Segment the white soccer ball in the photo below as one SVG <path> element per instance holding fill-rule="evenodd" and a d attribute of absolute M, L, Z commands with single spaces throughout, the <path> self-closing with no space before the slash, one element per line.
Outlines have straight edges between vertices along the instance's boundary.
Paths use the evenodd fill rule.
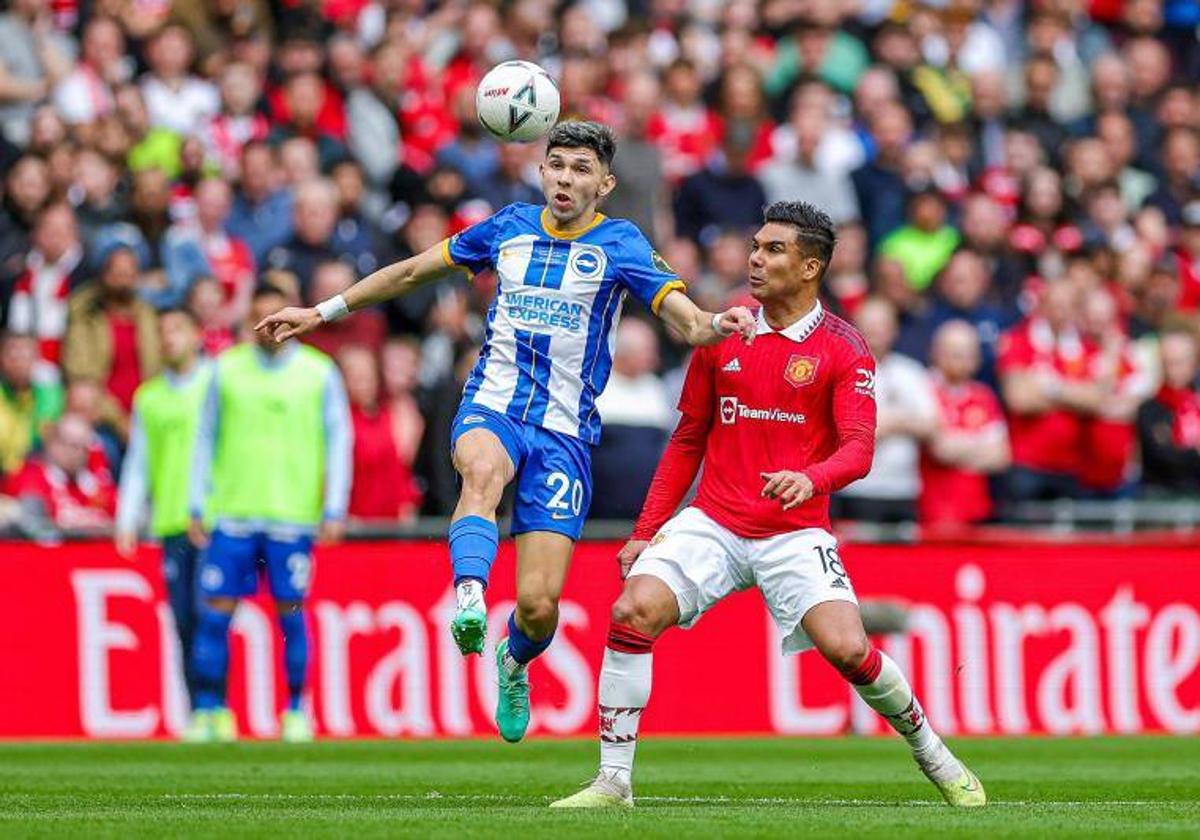
<path fill-rule="evenodd" d="M 560 107 L 560 97 L 557 85 L 544 69 L 531 62 L 513 60 L 498 65 L 490 70 L 481 81 L 476 92 L 476 105 L 479 122 L 494 137 L 507 142 L 531 142 L 544 136 L 557 121 Z"/>

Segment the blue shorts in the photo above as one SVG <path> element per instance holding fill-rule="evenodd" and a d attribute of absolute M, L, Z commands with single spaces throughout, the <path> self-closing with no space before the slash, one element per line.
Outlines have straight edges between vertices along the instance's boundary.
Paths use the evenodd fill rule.
<path fill-rule="evenodd" d="M 310 587 L 312 576 L 312 539 L 309 535 L 287 540 L 274 539 L 261 531 L 244 536 L 227 533 L 218 528 L 213 531 L 209 545 L 205 550 L 199 577 L 200 587 L 204 595 L 211 597 L 242 597 L 256 594 L 260 575 L 265 570 L 272 596 L 278 601 L 299 601 L 304 599 Z"/>
<path fill-rule="evenodd" d="M 451 432 L 451 452 L 463 433 L 479 428 L 487 429 L 499 438 L 515 467 L 516 495 L 510 532 L 514 535 L 535 531 L 559 532 L 575 541 L 579 538 L 592 498 L 591 447 L 577 438 L 520 421 L 482 406 L 463 403 L 454 419 Z"/>

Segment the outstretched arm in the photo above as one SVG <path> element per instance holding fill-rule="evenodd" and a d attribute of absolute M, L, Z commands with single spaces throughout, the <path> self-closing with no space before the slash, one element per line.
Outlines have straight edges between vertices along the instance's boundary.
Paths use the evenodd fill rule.
<path fill-rule="evenodd" d="M 668 292 L 657 310 L 660 317 L 692 346 L 705 346 L 717 343 L 737 332 L 748 345 L 753 341 L 757 328 L 755 317 L 748 308 L 739 306 L 733 307 L 721 313 L 713 313 L 702 310 L 683 292 L 673 290 Z"/>
<path fill-rule="evenodd" d="M 287 307 L 267 317 L 256 325 L 255 330 L 269 332 L 278 343 L 309 332 L 327 321 L 337 320 L 350 312 L 371 306 L 407 293 L 428 283 L 443 280 L 458 272 L 469 273 L 469 269 L 449 262 L 444 241 L 406 260 L 383 267 L 359 281 L 343 294 L 312 307 Z"/>

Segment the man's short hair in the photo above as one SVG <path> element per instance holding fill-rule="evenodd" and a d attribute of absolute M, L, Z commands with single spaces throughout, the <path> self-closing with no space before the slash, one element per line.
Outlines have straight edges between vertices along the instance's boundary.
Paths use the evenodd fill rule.
<path fill-rule="evenodd" d="M 593 150 L 604 167 L 610 167 L 616 151 L 616 143 L 612 130 L 607 126 L 597 122 L 572 120 L 559 123 L 552 128 L 547 137 L 547 153 L 555 148 L 585 148 Z"/>
<path fill-rule="evenodd" d="M 775 222 L 791 225 L 795 228 L 800 244 L 807 246 L 821 261 L 824 266 L 828 266 L 836 244 L 835 226 L 828 214 L 807 202 L 797 201 L 777 201 L 764 209 L 764 223 Z"/>
<path fill-rule="evenodd" d="M 175 305 L 164 308 L 158 311 L 158 317 L 160 321 L 168 315 L 181 315 L 188 319 L 193 325 L 198 327 L 200 323 L 195 313 L 183 306 Z"/>
<path fill-rule="evenodd" d="M 262 298 L 271 297 L 280 297 L 288 301 L 288 294 L 281 288 L 273 283 L 265 281 L 260 281 L 253 291 L 251 301 L 256 302 Z"/>

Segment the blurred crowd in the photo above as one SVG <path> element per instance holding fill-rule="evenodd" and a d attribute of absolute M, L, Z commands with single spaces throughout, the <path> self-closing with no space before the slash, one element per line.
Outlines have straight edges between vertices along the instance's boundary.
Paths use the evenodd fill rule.
<path fill-rule="evenodd" d="M 841 241 L 825 281 L 826 304 L 860 326 L 878 359 L 879 442 L 873 473 L 836 499 L 838 515 L 887 521 L 976 522 L 994 517 L 1000 500 L 1200 494 L 1200 399 L 1197 395 L 1197 311 L 1200 301 L 1200 8 L 1194 0 L 514 0 L 506 2 L 391 0 L 8 0 L 0 21 L 0 493 L 0 521 L 34 510 L 58 527 L 105 527 L 111 520 L 134 390 L 163 366 L 157 313 L 184 307 L 197 321 L 208 356 L 244 340 L 253 289 L 264 281 L 309 304 L 336 294 L 376 267 L 421 251 L 512 201 L 542 202 L 536 174 L 542 148 L 499 144 L 481 131 L 474 110 L 475 83 L 490 66 L 512 57 L 538 61 L 560 82 L 564 116 L 601 120 L 618 131 L 617 190 L 603 210 L 636 221 L 707 309 L 744 302 L 748 237 L 769 200 L 805 198 L 831 213 Z M 487 279 L 443 285 L 353 316 L 312 336 L 312 344 L 339 361 L 347 387 L 356 439 L 351 517 L 387 521 L 452 511 L 457 485 L 446 452 L 449 419 L 476 354 L 494 285 Z M 595 517 L 633 517 L 671 427 L 684 352 L 645 312 L 630 312 L 620 329 L 612 381 L 600 407 L 607 431 L 596 455 Z"/>

